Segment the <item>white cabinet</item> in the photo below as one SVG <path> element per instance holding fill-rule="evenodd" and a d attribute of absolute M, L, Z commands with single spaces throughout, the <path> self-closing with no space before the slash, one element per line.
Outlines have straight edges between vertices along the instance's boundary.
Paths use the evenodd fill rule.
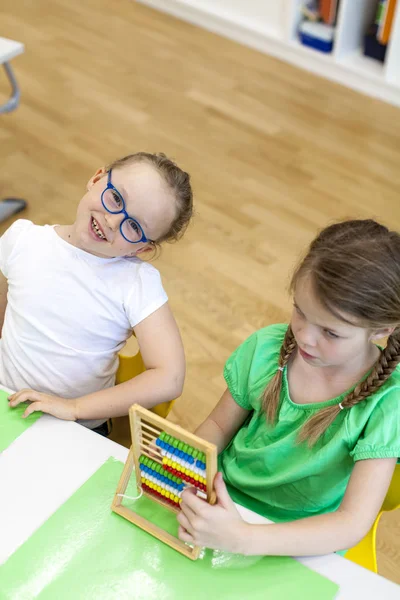
<path fill-rule="evenodd" d="M 183 3 L 187 6 L 220 18 L 232 23 L 245 27 L 252 28 L 258 31 L 266 31 L 273 35 L 280 35 L 283 30 L 284 23 L 283 16 L 283 8 L 284 2 L 277 1 L 253 0 L 188 0 Z"/>
<path fill-rule="evenodd" d="M 140 2 L 168 13 L 287 61 L 300 67 L 396 105 L 400 106 L 400 0 L 397 4 L 391 38 L 386 54 L 385 63 L 363 56 L 363 36 L 376 11 L 377 0 L 341 0 L 336 27 L 334 49 L 332 53 L 326 54 L 302 45 L 297 39 L 297 29 L 300 18 L 300 7 L 303 0 L 137 0 Z"/>

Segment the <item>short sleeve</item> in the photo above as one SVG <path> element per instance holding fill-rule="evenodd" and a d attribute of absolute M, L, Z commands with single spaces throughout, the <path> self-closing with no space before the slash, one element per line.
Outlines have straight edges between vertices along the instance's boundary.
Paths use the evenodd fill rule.
<path fill-rule="evenodd" d="M 391 390 L 381 398 L 371 414 L 365 427 L 351 455 L 355 461 L 366 459 L 389 458 L 400 458 L 400 388 L 396 388 Z"/>
<path fill-rule="evenodd" d="M 224 377 L 230 392 L 237 404 L 246 410 L 258 409 L 262 393 L 268 382 L 276 371 L 281 346 L 288 326 L 279 324 L 267 327 L 254 333 L 236 349 L 226 362 L 224 370 Z"/>
<path fill-rule="evenodd" d="M 130 324 L 132 328 L 138 324 L 151 314 L 157 310 L 169 300 L 163 286 L 159 272 L 152 265 L 143 262 L 140 266 L 125 302 L 125 310 Z"/>
<path fill-rule="evenodd" d="M 33 226 L 33 222 L 23 219 L 19 219 L 12 224 L 0 238 L 0 270 L 7 279 L 8 275 L 8 266 L 12 253 L 21 234 L 28 229 Z"/>

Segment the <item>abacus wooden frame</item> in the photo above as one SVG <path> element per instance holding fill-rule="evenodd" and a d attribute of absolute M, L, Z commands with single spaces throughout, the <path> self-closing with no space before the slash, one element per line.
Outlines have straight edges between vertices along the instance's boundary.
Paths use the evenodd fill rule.
<path fill-rule="evenodd" d="M 132 510 L 122 505 L 122 496 L 125 492 L 133 470 L 135 468 L 136 481 L 138 490 L 152 500 L 177 514 L 180 510 L 146 492 L 142 487 L 141 483 L 140 464 L 139 460 L 144 448 L 152 459 L 161 462 L 162 456 L 158 447 L 154 445 L 149 452 L 149 447 L 152 442 L 148 440 L 152 433 L 154 441 L 162 431 L 205 453 L 206 459 L 206 478 L 207 500 L 212 505 L 217 500 L 213 486 L 214 479 L 217 472 L 217 450 L 216 446 L 200 438 L 137 404 L 135 404 L 129 409 L 129 414 L 132 443 L 111 507 L 112 510 L 192 560 L 197 560 L 201 547 L 189 545 L 137 514 Z"/>

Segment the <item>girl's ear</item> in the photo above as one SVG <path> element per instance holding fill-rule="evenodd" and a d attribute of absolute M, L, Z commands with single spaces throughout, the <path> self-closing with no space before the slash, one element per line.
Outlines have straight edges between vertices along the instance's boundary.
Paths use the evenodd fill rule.
<path fill-rule="evenodd" d="M 135 254 L 142 254 L 147 253 L 153 250 L 154 248 L 152 244 L 150 243 L 149 243 L 136 251 Z"/>
<path fill-rule="evenodd" d="M 100 179 L 106 174 L 106 170 L 104 166 L 101 169 L 100 167 L 87 183 L 87 191 L 89 191 L 96 182 Z"/>
<path fill-rule="evenodd" d="M 135 251 L 126 256 L 130 256 L 132 257 L 140 254 L 144 254 L 154 250 L 154 245 L 151 243 L 149 243 Z"/>
<path fill-rule="evenodd" d="M 370 341 L 375 340 L 379 340 L 388 337 L 393 333 L 396 328 L 394 327 L 385 327 L 373 331 L 370 336 L 369 339 Z"/>

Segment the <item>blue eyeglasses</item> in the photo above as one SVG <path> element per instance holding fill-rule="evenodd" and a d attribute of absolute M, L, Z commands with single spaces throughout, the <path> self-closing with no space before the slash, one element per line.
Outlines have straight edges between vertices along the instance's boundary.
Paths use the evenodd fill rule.
<path fill-rule="evenodd" d="M 122 196 L 111 182 L 111 177 L 112 169 L 108 173 L 107 186 L 101 194 L 101 201 L 104 208 L 111 214 L 124 214 L 125 218 L 120 222 L 120 231 L 125 240 L 131 243 L 150 242 L 146 236 L 141 226 L 137 220 L 129 216 L 125 209 L 125 202 Z"/>

